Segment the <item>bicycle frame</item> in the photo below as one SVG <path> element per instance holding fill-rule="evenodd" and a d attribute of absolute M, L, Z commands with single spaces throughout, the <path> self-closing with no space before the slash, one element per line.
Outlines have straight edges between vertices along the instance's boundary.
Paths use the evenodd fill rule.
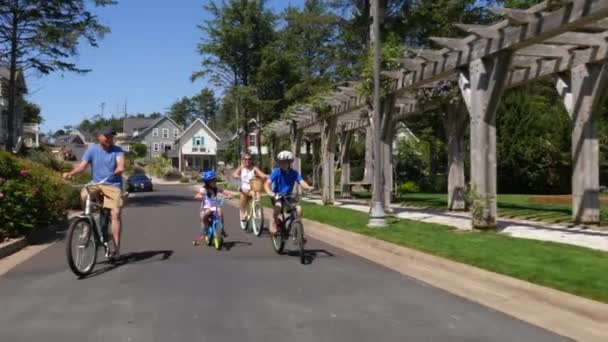
<path fill-rule="evenodd" d="M 97 183 L 86 183 L 83 187 L 87 193 L 84 212 L 78 216 L 88 220 L 93 228 L 94 236 L 97 242 L 107 247 L 108 241 L 109 241 L 108 230 L 111 220 L 111 216 L 108 209 L 103 207 L 98 203 L 92 200 L 92 193 L 91 188 L 105 184 L 107 178 Z M 99 209 L 99 216 L 96 220 L 94 213 L 94 209 Z"/>
<path fill-rule="evenodd" d="M 298 220 L 297 213 L 297 197 L 293 195 L 287 196 L 281 196 L 277 200 L 281 201 L 282 205 L 281 216 L 281 228 L 284 232 L 285 236 L 289 236 L 291 232 L 291 228 L 292 224 Z M 286 212 L 289 211 L 289 215 L 287 217 Z"/>

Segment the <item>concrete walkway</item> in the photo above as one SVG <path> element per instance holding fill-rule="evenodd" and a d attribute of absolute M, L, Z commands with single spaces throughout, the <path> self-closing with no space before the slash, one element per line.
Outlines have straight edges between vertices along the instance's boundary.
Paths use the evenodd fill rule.
<path fill-rule="evenodd" d="M 608 231 L 595 230 L 582 227 L 570 227 L 565 225 L 553 224 L 532 221 L 498 218 L 498 229 L 499 233 L 515 237 L 569 244 L 608 252 Z M 470 213 L 460 212 L 437 211 L 412 207 L 405 207 L 398 205 L 392 205 L 393 215 L 400 218 L 430 223 L 441 224 L 463 230 L 471 230 L 471 220 Z M 365 200 L 349 199 L 340 199 L 336 206 L 363 212 L 369 212 L 369 206 Z M 302 199 L 311 203 L 322 204 L 320 198 L 313 196 Z"/>

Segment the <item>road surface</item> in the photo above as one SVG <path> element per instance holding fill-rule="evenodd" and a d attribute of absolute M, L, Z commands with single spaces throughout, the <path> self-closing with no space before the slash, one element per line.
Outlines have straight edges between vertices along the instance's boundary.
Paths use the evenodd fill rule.
<path fill-rule="evenodd" d="M 186 186 L 165 186 L 152 193 L 135 195 L 124 215 L 125 230 L 123 252 L 128 253 L 127 262 L 116 266 L 101 263 L 92 277 L 79 280 L 67 269 L 63 242 L 57 243 L 0 277 L 0 340 L 8 342 L 27 341 L 63 342 L 70 341 L 316 341 L 352 342 L 359 341 L 560 341 L 564 338 L 406 277 L 371 262 L 311 239 L 307 246 L 311 253 L 311 264 L 301 266 L 297 257 L 275 255 L 267 237 L 259 238 L 243 233 L 238 226 L 238 210 L 226 207 L 226 225 L 229 233 L 226 250 L 219 252 L 209 247 L 191 245 L 198 226 L 198 204 Z"/>

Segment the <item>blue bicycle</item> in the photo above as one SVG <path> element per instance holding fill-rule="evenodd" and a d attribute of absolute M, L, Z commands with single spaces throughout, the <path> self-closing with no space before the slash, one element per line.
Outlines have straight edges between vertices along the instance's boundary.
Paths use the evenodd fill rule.
<path fill-rule="evenodd" d="M 215 210 L 209 220 L 205 234 L 203 234 L 205 243 L 209 246 L 213 244 L 216 250 L 220 250 L 223 245 L 224 227 L 221 218 L 219 214 L 220 210 L 224 205 L 225 197 L 218 196 L 216 203 Z M 193 241 L 193 245 L 199 245 L 202 239 L 200 238 Z"/>

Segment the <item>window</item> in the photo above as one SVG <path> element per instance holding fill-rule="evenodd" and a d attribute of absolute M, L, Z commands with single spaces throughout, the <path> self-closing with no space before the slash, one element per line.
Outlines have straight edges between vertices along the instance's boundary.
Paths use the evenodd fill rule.
<path fill-rule="evenodd" d="M 204 146 L 204 137 L 200 136 L 193 136 L 192 139 L 192 152 L 196 152 L 200 151 L 201 152 L 205 152 L 206 150 Z"/>
<path fill-rule="evenodd" d="M 157 128 L 153 128 L 153 137 L 158 137 L 159 135 L 159 129 Z"/>
<path fill-rule="evenodd" d="M 167 152 L 172 150 L 172 144 L 168 143 L 168 145 L 166 142 L 164 145 L 163 143 L 164 149 L 164 151 Z"/>
<path fill-rule="evenodd" d="M 163 138 L 169 138 L 169 129 L 167 128 L 163 128 L 162 132 L 163 134 Z"/>
<path fill-rule="evenodd" d="M 248 146 L 256 146 L 256 134 L 250 134 L 248 137 Z"/>
<path fill-rule="evenodd" d="M 177 138 L 179 135 L 179 129 L 175 129 L 174 128 L 173 133 L 174 138 Z"/>
<path fill-rule="evenodd" d="M 154 152 L 158 152 L 160 149 L 159 143 L 153 143 L 153 150 Z"/>

